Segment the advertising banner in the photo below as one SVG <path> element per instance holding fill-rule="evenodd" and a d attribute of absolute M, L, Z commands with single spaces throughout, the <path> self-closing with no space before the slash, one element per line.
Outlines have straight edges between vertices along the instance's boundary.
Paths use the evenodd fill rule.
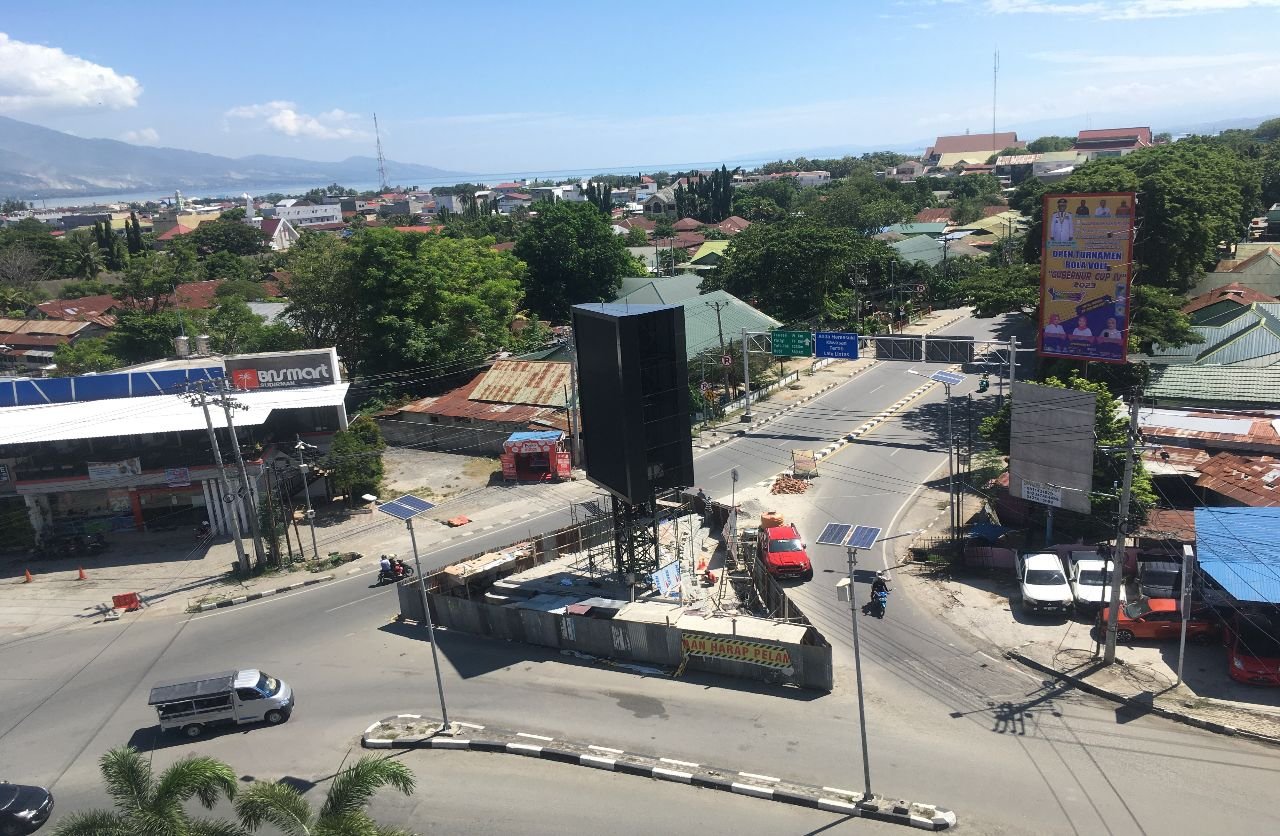
<path fill-rule="evenodd" d="M 1041 356 L 1118 363 L 1126 362 L 1130 311 L 1129 304 L 1135 205 L 1134 193 L 1089 193 L 1044 195 L 1044 234 L 1041 264 L 1041 295 L 1038 352 Z"/>
<path fill-rule="evenodd" d="M 782 669 L 790 668 L 792 663 L 787 648 L 755 642 L 687 632 L 681 635 L 682 653 L 692 655 L 746 662 L 763 666 Z"/>
<path fill-rule="evenodd" d="M 191 481 L 189 468 L 185 467 L 180 467 L 176 468 L 166 468 L 165 473 L 165 483 L 171 487 L 183 487 L 191 485 Z"/>
<path fill-rule="evenodd" d="M 243 390 L 278 389 L 332 384 L 339 382 L 335 350 L 325 350 L 243 355 L 225 358 L 224 363 L 226 374 L 235 388 Z"/>
<path fill-rule="evenodd" d="M 140 459 L 136 457 L 116 462 L 87 462 L 88 477 L 90 481 L 116 480 L 127 477 L 141 475 Z"/>
<path fill-rule="evenodd" d="M 1104 362 L 1125 362 L 1128 358 L 1129 330 L 1129 280 L 1133 273 L 1133 236 L 1134 192 L 1096 192 L 1085 195 L 1044 195 L 1044 235 L 1041 262 L 1041 320 L 1039 324 L 1039 354 L 1043 357 L 1065 357 L 1071 360 L 1094 360 Z"/>

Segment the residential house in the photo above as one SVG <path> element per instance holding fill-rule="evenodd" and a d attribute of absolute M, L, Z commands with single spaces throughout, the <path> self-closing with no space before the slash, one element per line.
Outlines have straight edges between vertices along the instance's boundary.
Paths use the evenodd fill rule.
<path fill-rule="evenodd" d="M 496 197 L 503 194 L 522 193 L 527 193 L 528 190 L 525 182 L 506 182 L 490 187 L 489 191 Z"/>
<path fill-rule="evenodd" d="M 1245 366 L 1226 367 L 1222 366 L 1183 364 L 1153 365 L 1143 393 L 1144 402 L 1163 407 L 1200 407 L 1225 410 L 1240 409 L 1273 409 L 1280 401 L 1280 365 L 1263 367 Z"/>
<path fill-rule="evenodd" d="M 278 205 L 264 211 L 264 216 L 278 218 L 289 222 L 295 229 L 309 226 L 343 221 L 341 204 L 331 205 L 315 205 L 305 201 L 297 201 L 289 206 L 282 206 Z"/>
<path fill-rule="evenodd" d="M 696 232 L 702 228 L 705 224 L 701 221 L 691 217 L 687 217 L 676 221 L 673 225 L 673 229 L 678 232 Z"/>
<path fill-rule="evenodd" d="M 1256 243 L 1236 243 L 1233 257 L 1219 261 L 1213 272 L 1205 274 L 1192 292 L 1202 294 L 1210 288 L 1215 288 L 1231 283 L 1269 297 L 1280 298 L 1280 244 Z"/>
<path fill-rule="evenodd" d="M 613 221 L 613 225 L 617 234 L 625 234 L 632 229 L 638 228 L 651 235 L 657 223 L 653 219 L 641 217 L 627 217 Z"/>
<path fill-rule="evenodd" d="M 1248 456 L 1222 452 L 1198 467 L 1200 475 L 1194 484 L 1206 493 L 1204 505 L 1244 507 L 1271 507 L 1280 506 L 1280 461 L 1274 456 Z"/>
<path fill-rule="evenodd" d="M 497 209 L 500 214 L 509 214 L 516 209 L 529 207 L 533 203 L 533 199 L 528 193 L 518 192 L 505 192 L 498 195 L 496 202 Z"/>
<path fill-rule="evenodd" d="M 414 219 L 425 212 L 425 202 L 418 199 L 405 197 L 404 199 L 386 202 L 379 206 L 377 210 L 379 217 L 389 217 L 393 215 L 405 215 Z"/>
<path fill-rule="evenodd" d="M 710 240 L 703 243 L 694 254 L 686 266 L 696 270 L 711 270 L 720 264 L 723 260 L 731 242 L 726 240 Z"/>
<path fill-rule="evenodd" d="M 676 213 L 675 191 L 674 187 L 665 187 L 657 191 L 643 202 L 644 215 L 649 218 L 664 217 L 674 217 Z"/>
<path fill-rule="evenodd" d="M 153 237 L 153 244 L 156 250 L 163 250 L 168 243 L 178 237 L 189 234 L 194 231 L 195 227 L 190 227 L 180 224 L 175 224 L 168 227 L 164 232 L 157 234 Z"/>
<path fill-rule="evenodd" d="M 926 164 L 919 160 L 907 160 L 882 172 L 877 172 L 877 178 L 886 180 L 900 182 L 911 182 L 924 175 L 928 168 Z"/>
<path fill-rule="evenodd" d="M 635 188 L 635 201 L 642 204 L 646 199 L 654 195 L 658 191 L 658 187 L 654 179 L 648 176 L 641 176 L 640 182 Z"/>
<path fill-rule="evenodd" d="M 687 359 L 695 361 L 704 353 L 735 340 L 740 341 L 743 329 L 753 332 L 766 331 L 781 327 L 782 323 L 757 310 L 745 302 L 723 291 L 700 293 L 699 286 L 704 277 L 695 273 L 685 273 L 666 278 L 624 278 L 617 302 L 678 305 L 684 309 Z M 690 366 L 690 379 L 698 377 L 700 373 L 698 366 Z"/>
<path fill-rule="evenodd" d="M 503 452 L 503 442 L 514 432 L 545 430 L 567 430 L 567 395 L 571 385 L 571 363 L 498 359 L 490 368 L 462 386 L 442 395 L 420 399 L 397 409 L 388 410 L 375 417 L 384 437 L 391 444 L 477 455 L 490 455 Z"/>
<path fill-rule="evenodd" d="M 260 228 L 267 240 L 269 247 L 274 251 L 282 252 L 287 250 L 299 239 L 299 233 L 288 220 L 281 218 L 263 218 L 261 222 Z"/>
<path fill-rule="evenodd" d="M 74 299 L 46 301 L 33 306 L 26 312 L 28 318 L 54 320 L 91 322 L 108 329 L 114 326 L 116 319 L 114 312 L 120 303 L 111 294 L 102 294 Z"/>
<path fill-rule="evenodd" d="M 1104 157 L 1119 157 L 1154 144 L 1150 127 L 1131 127 L 1125 128 L 1090 130 L 1083 130 L 1078 133 L 1074 151 L 1089 160 Z"/>
<path fill-rule="evenodd" d="M 107 333 L 109 326 L 93 320 L 29 319 L 0 318 L 0 368 L 20 371 L 25 374 L 40 375 L 51 370 L 55 351 L 58 346 L 73 344 L 82 339 L 101 337 Z"/>
<path fill-rule="evenodd" d="M 731 215 L 713 226 L 714 228 L 728 235 L 733 236 L 746 229 L 751 225 L 751 221 L 736 215 Z"/>
<path fill-rule="evenodd" d="M 215 308 L 219 301 L 217 290 L 229 280 L 221 278 L 196 282 L 178 284 L 169 300 L 169 307 L 188 310 L 205 310 Z M 265 280 L 259 283 L 267 296 L 276 297 L 284 295 L 279 283 L 273 280 Z"/>
<path fill-rule="evenodd" d="M 937 238 L 927 235 L 917 235 L 893 241 L 888 244 L 904 261 L 934 267 L 938 266 L 945 258 L 976 257 L 986 255 L 981 250 L 959 241 L 953 241 Z"/>
<path fill-rule="evenodd" d="M 659 248 L 655 246 L 626 247 L 631 255 L 645 264 L 647 271 L 650 275 L 658 273 L 659 267 Z"/>
<path fill-rule="evenodd" d="M 1174 348 L 1155 345 L 1147 361 L 1153 364 L 1187 364 L 1201 366 L 1263 367 L 1280 365 L 1280 303 L 1273 301 L 1244 301 L 1261 295 L 1227 287 L 1205 294 L 1189 303 L 1183 311 L 1189 314 L 1193 331 L 1199 335 L 1203 342 Z"/>
<path fill-rule="evenodd" d="M 927 148 L 924 155 L 924 160 L 931 165 L 944 168 L 949 168 L 962 162 L 982 164 L 993 154 L 1007 148 L 1026 148 L 1026 143 L 1017 139 L 1016 132 L 998 132 L 1000 133 L 970 134 L 937 137 L 934 145 Z"/>

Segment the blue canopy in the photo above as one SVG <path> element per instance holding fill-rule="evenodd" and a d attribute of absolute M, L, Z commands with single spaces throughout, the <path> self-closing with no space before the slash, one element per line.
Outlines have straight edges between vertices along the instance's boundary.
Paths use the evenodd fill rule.
<path fill-rule="evenodd" d="M 563 437 L 564 433 L 560 431 L 524 431 L 512 433 L 507 440 L 508 442 L 529 441 L 557 441 Z"/>
<path fill-rule="evenodd" d="M 1263 508 L 1255 507 L 1195 508 L 1196 542 L 1196 558 L 1199 569 L 1239 602 L 1280 604 L 1280 507 Z"/>

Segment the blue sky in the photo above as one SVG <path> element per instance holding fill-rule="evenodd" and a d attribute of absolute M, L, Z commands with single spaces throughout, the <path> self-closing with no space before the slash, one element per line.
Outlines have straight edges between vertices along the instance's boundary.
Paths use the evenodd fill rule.
<path fill-rule="evenodd" d="M 330 160 L 373 153 L 372 112 L 377 111 L 388 158 L 480 173 L 565 168 L 622 168 L 745 158 L 776 151 L 852 147 L 911 147 L 940 134 L 990 131 L 992 52 L 1002 56 L 997 126 L 1029 138 L 1045 133 L 1134 125 L 1166 128 L 1238 117 L 1280 115 L 1279 0 L 903 0 L 896 2 L 589 2 L 350 3 L 220 2 L 212 3 L 7 3 L 0 30 L 0 114 L 75 133 L 237 156 L 260 153 Z"/>

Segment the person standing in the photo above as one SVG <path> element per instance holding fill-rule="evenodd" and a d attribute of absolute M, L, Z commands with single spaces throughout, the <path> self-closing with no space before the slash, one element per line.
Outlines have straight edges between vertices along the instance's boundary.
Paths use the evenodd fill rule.
<path fill-rule="evenodd" d="M 1051 216 L 1050 231 L 1050 242 L 1069 242 L 1073 240 L 1073 230 L 1074 218 L 1068 210 L 1068 201 L 1064 198 L 1057 200 L 1057 211 Z"/>

